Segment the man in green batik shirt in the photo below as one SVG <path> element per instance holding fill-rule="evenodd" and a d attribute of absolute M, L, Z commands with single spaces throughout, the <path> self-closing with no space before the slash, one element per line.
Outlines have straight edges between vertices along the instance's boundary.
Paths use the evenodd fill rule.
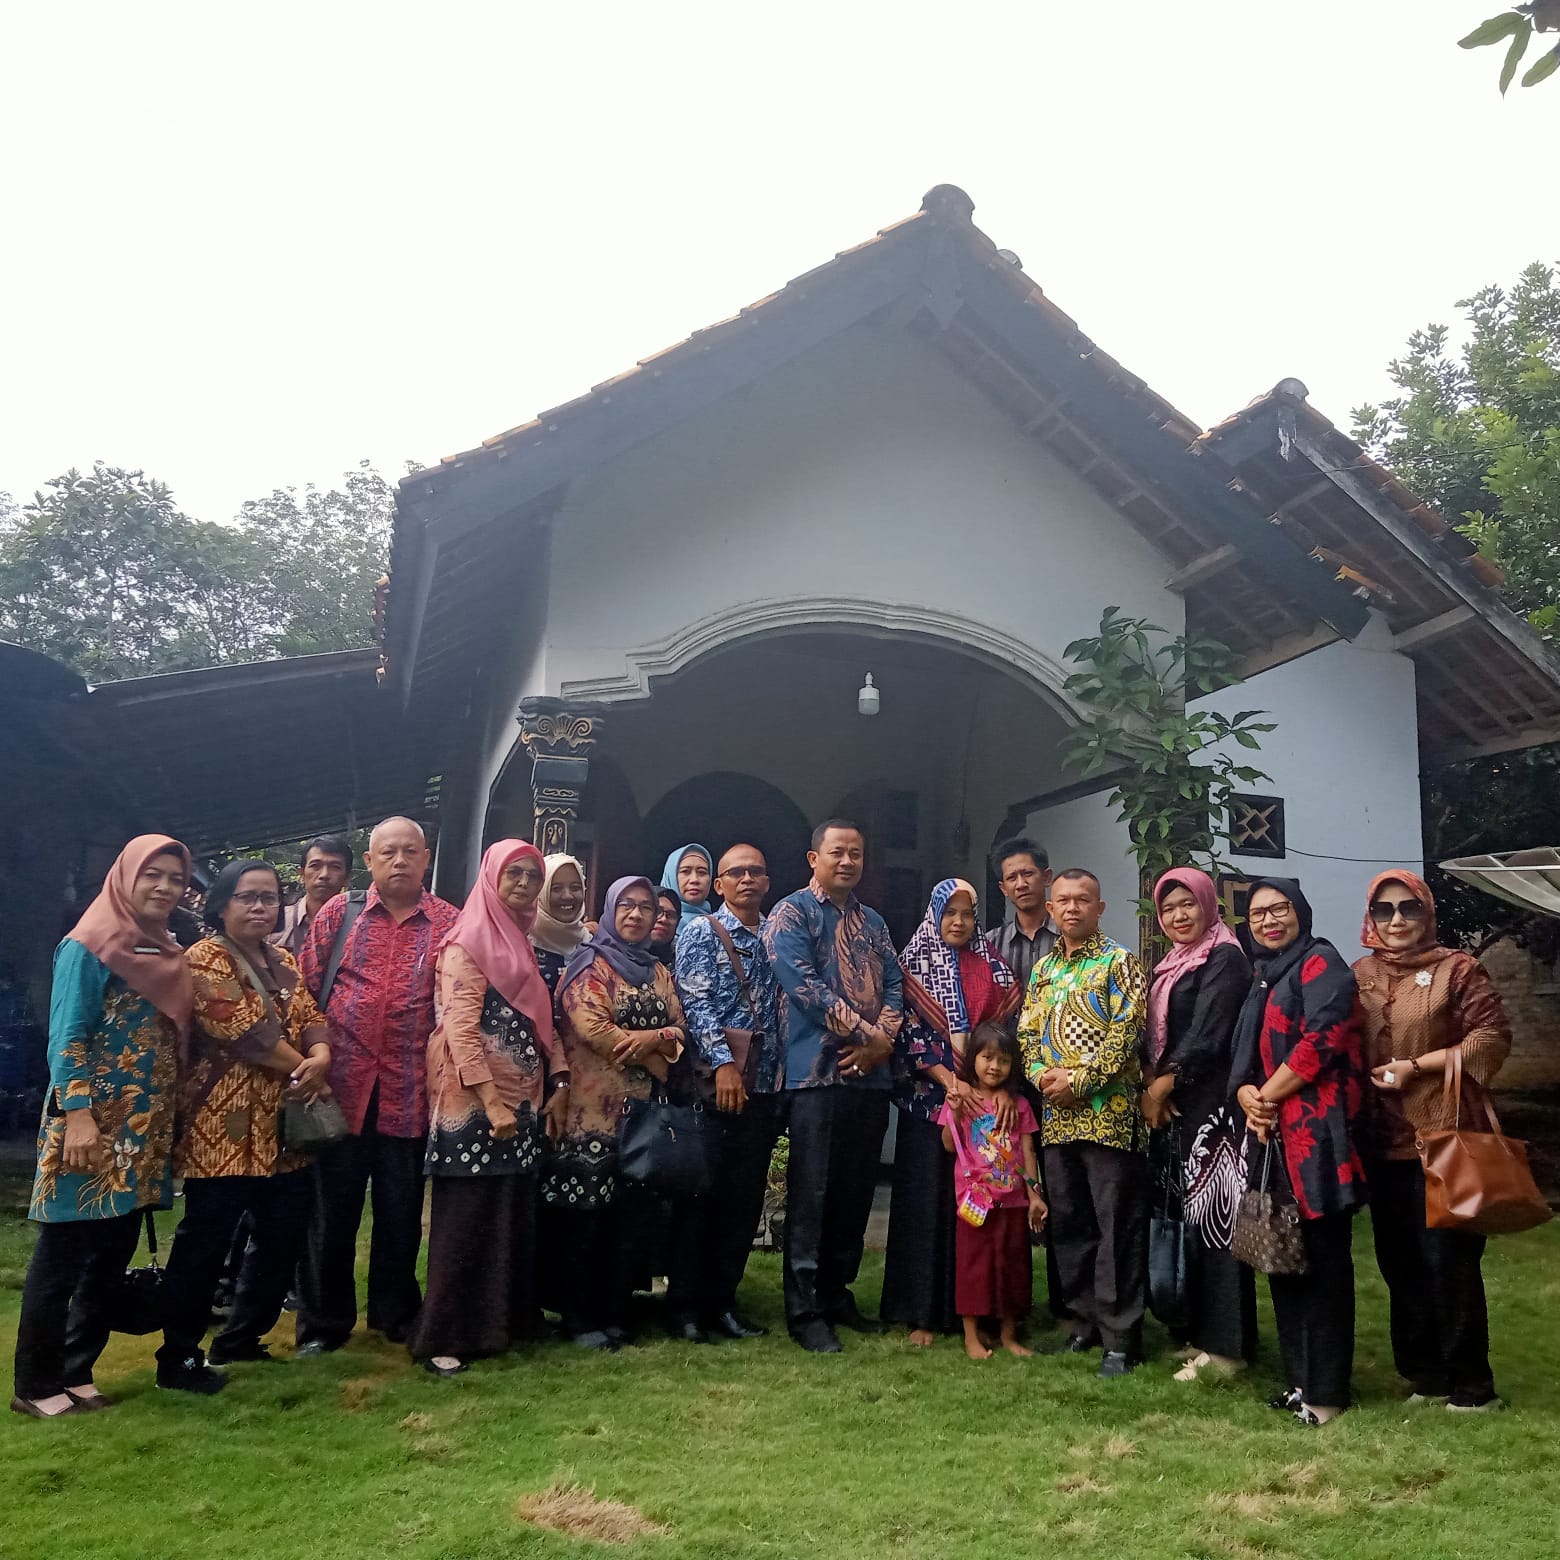
<path fill-rule="evenodd" d="M 1140 1359 L 1142 1319 L 1146 1300 L 1147 1133 L 1138 1106 L 1141 1083 L 1139 1048 L 1146 1008 L 1147 978 L 1139 958 L 1098 929 L 1105 906 L 1097 876 L 1074 867 L 1054 877 L 1047 909 L 1061 936 L 1056 946 L 1034 969 L 1019 1026 L 1019 1039 L 1030 1079 L 1043 1097 L 1041 1137 L 1050 1213 L 1049 1230 L 1064 1302 L 1078 1325 L 1067 1346 L 1073 1353 L 1103 1347 L 1100 1376 L 1125 1376 Z"/>

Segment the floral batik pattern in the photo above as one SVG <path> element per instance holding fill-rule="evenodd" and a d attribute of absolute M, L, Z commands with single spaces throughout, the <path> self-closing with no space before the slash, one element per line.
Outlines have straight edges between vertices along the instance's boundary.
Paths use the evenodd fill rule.
<path fill-rule="evenodd" d="M 671 972 L 657 964 L 651 982 L 634 987 L 598 956 L 591 968 L 566 986 L 561 1003 L 564 1056 L 571 1079 L 568 1113 L 562 1137 L 556 1143 L 543 1188 L 544 1200 L 553 1205 L 586 1209 L 610 1206 L 616 1194 L 617 1134 L 626 1099 L 649 1099 L 655 1079 L 649 1070 L 636 1065 L 621 1066 L 613 1058 L 613 1049 L 627 1034 L 684 1025 L 684 1014 L 676 994 Z"/>
<path fill-rule="evenodd" d="M 172 1156 L 178 1036 L 171 1020 L 128 986 L 82 945 L 66 938 L 55 954 L 49 1037 L 50 1084 L 38 1133 L 36 1173 L 28 1216 L 43 1223 L 118 1217 L 145 1208 L 169 1208 L 172 1200 Z M 90 1109 L 108 1149 L 95 1173 L 74 1172 L 63 1169 L 65 1122 L 71 1109 Z"/>

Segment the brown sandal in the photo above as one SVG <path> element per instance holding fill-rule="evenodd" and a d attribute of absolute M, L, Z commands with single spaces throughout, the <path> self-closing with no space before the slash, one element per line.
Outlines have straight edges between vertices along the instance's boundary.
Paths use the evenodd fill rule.
<path fill-rule="evenodd" d="M 80 1404 L 73 1398 L 71 1406 L 53 1414 L 46 1413 L 34 1402 L 14 1395 L 9 1406 L 13 1412 L 45 1421 L 55 1420 L 81 1411 Z"/>

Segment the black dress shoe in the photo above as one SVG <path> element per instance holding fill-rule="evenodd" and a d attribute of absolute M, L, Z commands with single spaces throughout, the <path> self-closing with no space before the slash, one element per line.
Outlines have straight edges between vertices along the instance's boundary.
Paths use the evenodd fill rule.
<path fill-rule="evenodd" d="M 312 1339 L 297 1346 L 295 1353 L 296 1358 L 316 1357 L 339 1350 L 343 1345 L 334 1344 L 322 1339 Z"/>
<path fill-rule="evenodd" d="M 1131 1373 L 1135 1368 L 1135 1362 L 1123 1351 L 1105 1351 L 1097 1375 L 1106 1379 L 1124 1376 Z"/>
<path fill-rule="evenodd" d="M 570 1340 L 577 1346 L 591 1350 L 605 1352 L 617 1352 L 619 1345 L 606 1331 L 599 1328 L 573 1333 Z"/>
<path fill-rule="evenodd" d="M 744 1340 L 767 1336 L 770 1329 L 752 1322 L 733 1310 L 729 1310 L 722 1313 L 713 1320 L 708 1328 L 710 1332 L 729 1339 Z"/>
<path fill-rule="evenodd" d="M 828 1319 L 836 1326 L 845 1326 L 856 1332 L 867 1335 L 882 1335 L 888 1333 L 890 1329 L 889 1324 L 875 1318 L 868 1317 L 853 1303 Z"/>
<path fill-rule="evenodd" d="M 243 1343 L 225 1348 L 214 1341 L 208 1356 L 211 1365 L 220 1366 L 235 1363 L 258 1362 L 278 1362 L 264 1342 Z"/>
<path fill-rule="evenodd" d="M 1076 1354 L 1089 1352 L 1101 1346 L 1101 1340 L 1097 1334 L 1074 1334 L 1069 1337 L 1065 1346 L 1065 1352 Z"/>
<path fill-rule="evenodd" d="M 710 1342 L 709 1334 L 693 1319 L 684 1319 L 673 1324 L 669 1329 L 670 1335 L 680 1341 L 692 1344 L 706 1344 Z"/>
<path fill-rule="evenodd" d="M 840 1341 L 832 1326 L 822 1318 L 816 1318 L 790 1330 L 794 1341 L 806 1351 L 819 1354 L 833 1354 L 842 1352 Z"/>
<path fill-rule="evenodd" d="M 213 1395 L 223 1390 L 227 1384 L 226 1379 L 220 1372 L 212 1368 L 197 1351 L 194 1355 L 167 1362 L 159 1361 L 156 1370 L 156 1385 L 159 1389 L 184 1391 L 202 1395 Z"/>

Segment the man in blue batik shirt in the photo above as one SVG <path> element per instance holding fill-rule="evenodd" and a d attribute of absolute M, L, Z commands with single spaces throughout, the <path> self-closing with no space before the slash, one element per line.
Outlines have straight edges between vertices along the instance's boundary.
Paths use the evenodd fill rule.
<path fill-rule="evenodd" d="M 886 1332 L 885 1324 L 862 1315 L 849 1288 L 858 1274 L 889 1108 L 890 1066 L 903 1017 L 902 973 L 884 920 L 854 897 L 864 861 L 864 838 L 858 824 L 832 818 L 815 829 L 808 857 L 813 881 L 775 906 L 765 926 L 764 940 L 786 1003 L 786 1086 L 790 1149 L 788 1172 L 784 1280 L 788 1327 L 794 1340 L 811 1352 L 839 1352 L 836 1323 L 864 1332 Z"/>
<path fill-rule="evenodd" d="M 720 1144 L 693 1290 L 668 1294 L 668 1309 L 674 1322 L 693 1321 L 719 1335 L 739 1339 L 761 1336 L 768 1330 L 744 1318 L 736 1309 L 736 1296 L 761 1215 L 771 1157 L 784 1121 L 784 1074 L 779 991 L 761 935 L 765 923 L 760 907 L 770 885 L 765 857 L 753 845 L 738 843 L 721 856 L 713 885 L 724 903 L 711 915 L 690 919 L 683 927 L 677 945 L 676 982 L 688 1029 L 714 1079 Z M 728 1032 L 733 1030 L 751 1033 L 746 1058 L 734 1056 Z M 733 949 L 742 967 L 742 980 L 732 964 Z"/>

